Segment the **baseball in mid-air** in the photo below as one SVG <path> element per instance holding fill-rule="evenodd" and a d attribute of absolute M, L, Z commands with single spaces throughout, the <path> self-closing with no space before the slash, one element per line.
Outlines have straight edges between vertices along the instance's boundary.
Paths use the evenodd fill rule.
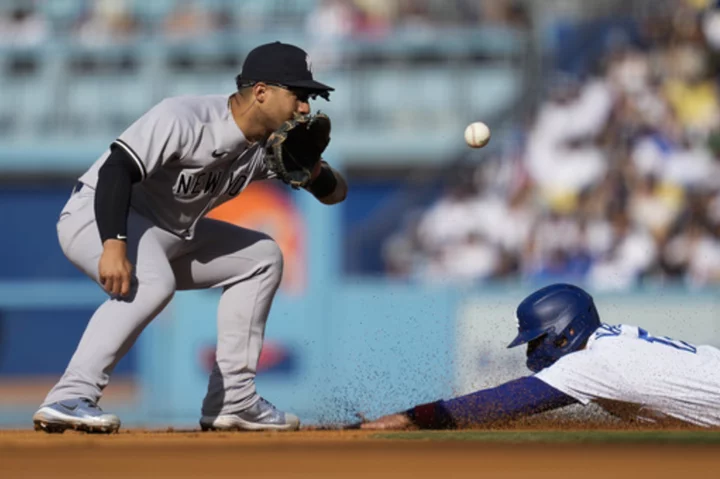
<path fill-rule="evenodd" d="M 464 135 L 467 145 L 473 148 L 481 148 L 488 144 L 491 134 L 489 127 L 484 122 L 473 122 L 466 127 Z"/>

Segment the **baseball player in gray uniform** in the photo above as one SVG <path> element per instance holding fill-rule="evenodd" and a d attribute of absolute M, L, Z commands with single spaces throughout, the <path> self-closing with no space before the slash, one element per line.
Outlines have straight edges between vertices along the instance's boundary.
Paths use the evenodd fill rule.
<path fill-rule="evenodd" d="M 306 51 L 294 46 L 277 42 L 257 47 L 249 53 L 236 80 L 238 91 L 230 95 L 186 96 L 168 98 L 160 102 L 127 128 L 79 180 L 57 221 L 58 240 L 67 259 L 105 289 L 110 297 L 93 314 L 66 370 L 33 417 L 35 429 L 54 433 L 72 429 L 90 432 L 116 432 L 121 425 L 118 416 L 102 411 L 97 404 L 117 362 L 126 354 L 143 330 L 170 302 L 176 290 L 223 288 L 218 310 L 217 358 L 202 406 L 202 430 L 294 430 L 300 426 L 298 417 L 281 411 L 257 394 L 254 381 L 269 310 L 282 276 L 283 260 L 279 247 L 268 235 L 204 217 L 209 210 L 239 195 L 250 182 L 279 177 L 269 166 L 265 145 L 272 132 L 297 114 L 310 114 L 309 100 L 319 96 L 328 100 L 332 88 L 314 80 Z M 326 205 L 344 201 L 348 188 L 342 176 L 323 161 L 313 171 L 306 189 Z"/>

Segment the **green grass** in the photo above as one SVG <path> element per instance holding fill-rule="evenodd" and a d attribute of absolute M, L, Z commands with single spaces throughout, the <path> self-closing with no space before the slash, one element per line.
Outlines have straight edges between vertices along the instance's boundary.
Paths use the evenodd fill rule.
<path fill-rule="evenodd" d="M 660 431 L 653 431 L 428 431 L 385 433 L 381 433 L 371 436 L 379 439 L 402 440 L 442 441 L 473 441 L 491 443 L 640 443 L 699 444 L 720 444 L 720 431 Z"/>

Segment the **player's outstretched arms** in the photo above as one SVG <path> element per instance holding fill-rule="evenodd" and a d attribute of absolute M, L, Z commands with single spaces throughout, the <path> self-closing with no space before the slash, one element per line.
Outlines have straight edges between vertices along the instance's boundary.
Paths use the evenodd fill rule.
<path fill-rule="evenodd" d="M 359 424 L 356 428 L 370 430 L 442 429 L 450 429 L 480 426 L 508 421 L 577 403 L 575 399 L 563 393 L 534 377 L 524 377 L 504 384 L 495 388 L 482 390 L 463 396 L 445 401 L 438 401 L 417 406 L 404 412 L 384 416 L 376 420 Z"/>
<path fill-rule="evenodd" d="M 312 173 L 312 178 L 311 182 L 306 189 L 312 193 L 321 203 L 328 205 L 336 204 L 345 200 L 348 190 L 347 182 L 341 174 L 324 161 L 319 161 Z"/>

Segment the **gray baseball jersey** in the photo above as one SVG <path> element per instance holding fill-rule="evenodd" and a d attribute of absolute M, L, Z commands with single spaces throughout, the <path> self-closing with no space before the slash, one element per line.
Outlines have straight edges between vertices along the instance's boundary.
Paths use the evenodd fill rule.
<path fill-rule="evenodd" d="M 235 197 L 253 180 L 272 178 L 274 174 L 265 165 L 265 151 L 262 143 L 249 143 L 235 122 L 228 106 L 228 96 L 220 95 L 171 97 L 160 102 L 127 128 L 113 143 L 112 148 L 121 148 L 138 164 L 143 180 L 133 186 L 130 206 L 160 227 L 183 237 L 192 238 L 197 221 L 211 209 Z M 110 154 L 108 149 L 79 180 L 95 188 L 99 170 Z"/>

